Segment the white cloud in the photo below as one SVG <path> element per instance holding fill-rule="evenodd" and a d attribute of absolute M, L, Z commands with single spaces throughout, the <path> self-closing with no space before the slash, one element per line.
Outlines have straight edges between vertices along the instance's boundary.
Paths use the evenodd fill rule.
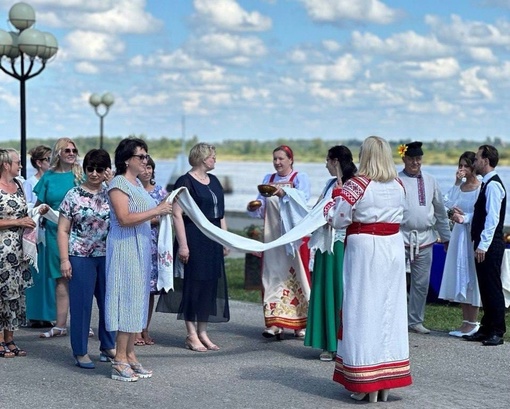
<path fill-rule="evenodd" d="M 211 103 L 214 106 L 221 106 L 230 105 L 232 101 L 232 97 L 231 94 L 227 93 L 210 93 L 212 94 L 207 94 L 207 101 Z"/>
<path fill-rule="evenodd" d="M 114 61 L 117 55 L 121 54 L 125 48 L 125 44 L 117 36 L 98 32 L 77 30 L 69 33 L 65 39 L 65 43 L 67 43 L 67 51 L 70 56 L 79 59 L 101 61 Z"/>
<path fill-rule="evenodd" d="M 493 63 L 497 62 L 498 58 L 494 54 L 492 50 L 488 47 L 468 47 L 464 52 L 472 58 L 472 59 L 481 63 Z"/>
<path fill-rule="evenodd" d="M 82 61 L 75 64 L 75 68 L 76 72 L 83 74 L 95 74 L 99 73 L 99 70 L 97 66 L 89 62 Z"/>
<path fill-rule="evenodd" d="M 476 97 L 481 95 L 487 99 L 492 99 L 493 97 L 492 91 L 490 90 L 488 82 L 486 79 L 482 79 L 478 77 L 478 72 L 480 71 L 480 67 L 473 67 L 462 72 L 459 82 L 462 88 L 462 95 L 469 98 Z"/>
<path fill-rule="evenodd" d="M 450 51 L 449 47 L 442 44 L 434 37 L 427 37 L 419 35 L 412 31 L 401 33 L 397 33 L 386 39 L 382 39 L 374 34 L 368 33 L 362 33 L 355 30 L 352 34 L 352 45 L 358 51 L 368 54 L 373 53 L 393 59 L 399 59 L 412 57 L 423 59 L 447 55 Z"/>
<path fill-rule="evenodd" d="M 350 54 L 347 54 L 335 60 L 333 64 L 325 65 L 308 65 L 303 70 L 309 77 L 311 79 L 315 81 L 350 81 L 358 74 L 362 67 L 360 61 L 355 58 Z"/>
<path fill-rule="evenodd" d="M 134 57 L 129 61 L 129 65 L 135 67 L 139 68 L 154 67 L 162 69 L 169 69 L 182 71 L 189 70 L 203 69 L 211 67 L 211 64 L 203 60 L 197 59 L 193 57 L 181 49 L 178 49 L 171 53 L 167 54 L 162 51 L 161 50 L 149 56 L 143 55 L 138 55 Z"/>
<path fill-rule="evenodd" d="M 510 62 L 506 60 L 502 65 L 498 66 L 492 66 L 487 68 L 483 70 L 486 75 L 487 78 L 494 80 L 498 80 L 498 82 L 502 82 L 500 81 L 503 80 L 507 82 L 510 80 Z"/>
<path fill-rule="evenodd" d="M 338 101 L 339 98 L 336 92 L 330 88 L 329 87 L 325 87 L 319 83 L 314 83 L 310 84 L 310 89 L 309 91 L 311 96 L 316 97 L 324 100 L 328 100 L 334 102 Z"/>
<path fill-rule="evenodd" d="M 205 115 L 209 112 L 202 106 L 202 97 L 200 93 L 191 91 L 193 92 L 186 92 L 180 95 L 182 99 L 182 107 L 183 111 L 187 114 Z"/>
<path fill-rule="evenodd" d="M 379 0 L 330 0 L 326 1 L 322 0 L 300 0 L 304 5 L 310 17 L 317 22 L 343 25 L 347 22 L 352 21 L 361 23 L 366 22 L 381 24 L 389 24 L 396 20 L 398 16 L 398 12 L 392 9 Z"/>
<path fill-rule="evenodd" d="M 8 92 L 4 89 L 0 88 L 0 101 L 2 101 L 6 103 L 9 107 L 14 108 L 19 107 L 20 100 L 18 95 L 15 95 Z"/>
<path fill-rule="evenodd" d="M 161 92 L 151 94 L 137 94 L 129 98 L 127 102 L 131 106 L 140 106 L 153 107 L 157 107 L 165 105 L 168 101 L 169 97 L 167 93 Z"/>
<path fill-rule="evenodd" d="M 325 40 L 321 42 L 323 43 L 322 44 L 325 49 L 330 52 L 336 52 L 340 50 L 341 49 L 341 45 L 336 41 L 332 40 Z"/>
<path fill-rule="evenodd" d="M 407 62 L 403 64 L 403 68 L 407 71 L 410 76 L 422 79 L 446 79 L 451 78 L 458 74 L 460 70 L 460 67 L 456 59 L 452 58 L 440 58 L 432 61 L 416 62 Z"/>
<path fill-rule="evenodd" d="M 437 37 L 443 42 L 447 44 L 455 44 L 467 46 L 485 47 L 486 46 L 502 46 L 506 47 L 510 46 L 510 23 L 503 20 L 499 20 L 492 24 L 476 21 L 464 21 L 459 15 L 451 15 L 451 22 L 448 24 L 443 22 L 439 17 L 435 16 L 427 15 L 424 20 L 431 28 Z"/>
<path fill-rule="evenodd" d="M 126 33 L 139 34 L 153 32 L 159 30 L 163 25 L 162 21 L 157 19 L 149 13 L 145 11 L 146 4 L 146 0 L 107 0 L 103 1 L 95 0 L 89 0 L 86 2 L 78 0 L 63 0 L 61 1 L 42 1 L 40 2 L 53 7 L 51 11 L 37 12 L 37 20 L 44 24 L 56 27 L 71 28 L 82 27 L 86 30 L 113 33 L 117 35 Z"/>
<path fill-rule="evenodd" d="M 263 99 L 267 99 L 270 97 L 271 93 L 268 89 L 258 89 L 250 87 L 243 86 L 241 89 L 240 94 L 241 98 L 249 101 L 261 98 Z"/>
<path fill-rule="evenodd" d="M 299 64 L 304 63 L 307 61 L 307 55 L 305 51 L 299 49 L 291 51 L 288 55 L 288 59 L 290 62 Z"/>
<path fill-rule="evenodd" d="M 411 102 L 408 106 L 408 111 L 414 113 L 423 115 L 426 114 L 437 114 L 437 113 L 445 115 L 453 114 L 459 112 L 458 108 L 454 105 L 449 102 L 442 100 L 436 97 L 432 101 L 424 102 Z"/>
<path fill-rule="evenodd" d="M 221 67 L 213 67 L 208 70 L 199 70 L 191 73 L 190 78 L 195 81 L 202 83 L 214 83 L 223 82 L 225 79 L 225 69 Z"/>
<path fill-rule="evenodd" d="M 250 36 L 245 37 L 224 33 L 206 34 L 205 35 L 191 42 L 189 47 L 198 55 L 203 56 L 215 60 L 219 59 L 231 64 L 238 65 L 247 65 L 253 60 L 264 56 L 267 51 L 265 45 L 259 38 Z"/>
<path fill-rule="evenodd" d="M 205 24 L 210 24 L 222 30 L 243 32 L 252 31 L 266 31 L 270 29 L 272 25 L 272 20 L 256 11 L 250 12 L 245 10 L 234 0 L 195 0 L 193 2 L 197 15 L 197 19 Z"/>

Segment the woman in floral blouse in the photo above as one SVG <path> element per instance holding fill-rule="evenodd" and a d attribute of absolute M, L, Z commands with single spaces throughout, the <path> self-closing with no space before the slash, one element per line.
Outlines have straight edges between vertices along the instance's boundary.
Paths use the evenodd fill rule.
<path fill-rule="evenodd" d="M 94 364 L 88 355 L 88 338 L 90 325 L 93 297 L 96 297 L 99 313 L 98 335 L 100 342 L 100 360 L 105 363 L 115 357 L 115 332 L 106 331 L 104 317 L 106 240 L 109 228 L 110 214 L 107 191 L 103 183 L 111 178 L 111 160 L 108 153 L 101 149 L 93 149 L 86 154 L 83 163 L 86 181 L 79 186 L 72 188 L 66 195 L 59 208 L 60 212 L 57 237 L 61 263 L 60 267 L 62 276 L 69 279 L 70 323 L 71 344 L 76 364 L 79 368 L 94 369 Z"/>

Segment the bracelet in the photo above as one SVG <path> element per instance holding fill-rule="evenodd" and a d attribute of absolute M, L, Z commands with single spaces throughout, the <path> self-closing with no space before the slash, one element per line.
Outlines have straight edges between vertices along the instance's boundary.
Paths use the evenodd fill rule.
<path fill-rule="evenodd" d="M 61 264 L 66 262 L 70 262 L 68 258 L 67 260 L 61 261 Z"/>

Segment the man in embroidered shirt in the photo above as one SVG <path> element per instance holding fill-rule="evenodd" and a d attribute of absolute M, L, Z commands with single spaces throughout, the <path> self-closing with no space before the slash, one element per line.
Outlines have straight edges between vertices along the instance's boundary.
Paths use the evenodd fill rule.
<path fill-rule="evenodd" d="M 453 220 L 458 223 L 471 222 L 471 236 L 475 250 L 475 262 L 480 292 L 484 313 L 479 330 L 471 336 L 464 336 L 467 340 L 481 342 L 486 346 L 496 346 L 504 343 L 503 336 L 506 331 L 505 316 L 505 303 L 502 286 L 501 275 L 501 266 L 505 248 L 503 232 L 506 204 L 506 192 L 502 182 L 495 169 L 499 160 L 498 150 L 492 145 L 481 145 L 477 151 L 474 164 L 476 172 L 483 177 L 480 192 L 472 213 L 461 215 L 457 213 L 453 215 Z"/>
<path fill-rule="evenodd" d="M 438 235 L 445 246 L 446 251 L 450 236 L 449 223 L 441 192 L 438 184 L 434 177 L 421 171 L 423 153 L 421 141 L 407 144 L 403 157 L 404 169 L 399 174 L 406 191 L 406 205 L 403 219 L 400 229 L 403 235 L 406 251 L 406 258 L 410 264 L 410 283 L 408 307 L 408 322 L 409 330 L 422 334 L 429 334 L 429 330 L 423 326 L 426 300 L 429 286 L 430 272 L 432 262 L 433 244 L 437 241 Z"/>

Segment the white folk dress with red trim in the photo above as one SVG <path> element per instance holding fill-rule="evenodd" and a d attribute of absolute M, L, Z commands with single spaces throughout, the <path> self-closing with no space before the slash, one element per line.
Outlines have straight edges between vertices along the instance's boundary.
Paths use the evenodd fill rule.
<path fill-rule="evenodd" d="M 307 275 L 307 269 L 304 264 L 300 253 L 296 252 L 294 257 L 287 254 L 285 247 L 281 246 L 264 252 L 263 257 L 262 277 L 265 327 L 275 326 L 297 330 L 306 328 L 310 290 L 310 286 Z M 280 200 L 276 195 L 265 199 L 264 243 L 274 241 L 282 235 L 282 230 L 280 212 Z M 286 180 L 276 180 L 274 174 L 267 183 L 280 187 L 294 187 L 294 180 L 298 173 L 293 171 Z"/>
<path fill-rule="evenodd" d="M 405 254 L 402 234 L 396 229 L 395 235 L 384 231 L 378 234 L 378 223 L 383 224 L 383 229 L 387 230 L 388 224 L 401 224 L 405 202 L 405 193 L 403 187 L 397 180 L 386 183 L 375 182 L 363 177 L 355 177 L 346 182 L 335 201 L 325 207 L 325 215 L 334 228 L 347 228 L 352 222 L 375 226 L 370 233 L 351 234 L 347 236 L 343 266 L 344 284 L 344 295 L 341 327 L 340 325 L 335 369 L 333 379 L 346 387 L 349 391 L 368 393 L 383 389 L 391 389 L 412 384 L 410 372 L 407 319 L 405 263 Z"/>

